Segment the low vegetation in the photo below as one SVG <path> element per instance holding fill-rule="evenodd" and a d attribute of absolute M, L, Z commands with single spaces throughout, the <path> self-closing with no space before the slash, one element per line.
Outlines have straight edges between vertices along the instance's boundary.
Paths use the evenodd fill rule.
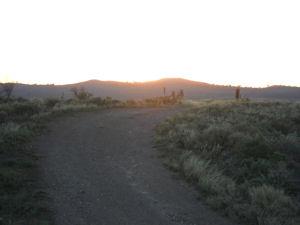
<path fill-rule="evenodd" d="M 294 103 L 264 102 L 251 102 L 247 100 L 238 100 L 236 101 L 204 101 L 197 103 L 190 103 L 191 107 L 187 112 L 167 120 L 157 128 L 157 142 L 164 161 L 168 167 L 183 174 L 185 178 L 199 189 L 201 198 L 205 199 L 208 205 L 222 213 L 243 224 L 274 225 L 280 224 L 293 225 L 299 224 L 300 156 L 300 104 Z"/>
<path fill-rule="evenodd" d="M 146 99 L 142 100 L 128 100 L 123 103 L 123 106 L 128 107 L 159 107 L 163 106 L 174 105 L 180 103 L 181 103 L 183 96 L 179 95 L 171 95 L 169 96 L 159 97 Z"/>
<path fill-rule="evenodd" d="M 3 85 L 4 94 L 0 98 L 0 203 L 0 225 L 21 225 L 25 224 L 36 225 L 44 225 L 51 224 L 51 214 L 48 210 L 47 203 L 47 195 L 43 192 L 43 188 L 38 180 L 39 175 L 36 164 L 37 157 L 30 144 L 33 137 L 40 133 L 46 121 L 54 116 L 60 115 L 77 111 L 88 111 L 116 107 L 157 107 L 179 103 L 182 98 L 178 95 L 154 98 L 141 101 L 134 101 L 134 100 L 123 102 L 107 97 L 106 98 L 94 97 L 82 88 L 72 88 L 73 98 L 69 99 L 58 98 L 38 99 L 33 99 L 29 100 L 12 97 L 13 85 Z"/>
<path fill-rule="evenodd" d="M 28 144 L 30 140 L 36 133 L 39 129 L 40 124 L 36 116 L 46 112 L 46 106 L 39 101 L 12 100 L 2 99 L 0 106 L 0 190 L 1 194 L 0 199 L 0 224 L 7 225 L 13 225 L 29 223 L 34 225 L 37 224 L 46 224 L 49 219 L 47 209 L 44 200 L 45 196 L 43 192 L 36 182 L 37 172 L 35 161 L 36 159 L 32 150 Z"/>
<path fill-rule="evenodd" d="M 81 111 L 94 110 L 99 108 L 98 103 L 80 102 L 76 100 L 46 99 L 45 100 L 39 99 L 30 100 L 9 98 L 5 97 L 0 100 L 0 190 L 1 194 L 0 199 L 0 224 L 7 225 L 20 225 L 24 224 L 39 225 L 43 225 L 50 224 L 51 220 L 47 205 L 47 197 L 43 190 L 43 188 L 38 180 L 38 171 L 36 165 L 36 155 L 30 144 L 31 139 L 41 131 L 46 121 L 54 116 L 77 111 Z M 115 102 L 104 100 L 101 107 L 110 107 L 114 106 Z"/>

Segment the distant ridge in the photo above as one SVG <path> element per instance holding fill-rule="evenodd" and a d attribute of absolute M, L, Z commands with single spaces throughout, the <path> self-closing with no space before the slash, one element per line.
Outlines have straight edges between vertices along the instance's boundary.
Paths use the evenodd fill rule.
<path fill-rule="evenodd" d="M 62 97 L 71 98 L 70 87 L 83 87 L 95 96 L 105 97 L 108 96 L 121 100 L 130 99 L 140 99 L 153 97 L 163 95 L 163 87 L 165 87 L 168 95 L 173 91 L 178 91 L 183 88 L 186 97 L 190 99 L 212 99 L 210 98 L 220 99 L 233 98 L 235 87 L 231 86 L 209 84 L 202 82 L 188 80 L 180 78 L 166 78 L 155 81 L 141 82 L 126 82 L 112 81 L 90 80 L 74 84 L 58 85 L 37 85 L 17 84 L 13 94 L 18 97 L 31 98 Z M 242 96 L 249 98 L 261 99 L 294 100 L 300 101 L 300 87 L 280 86 L 276 85 L 265 88 L 255 88 L 245 87 L 241 88 L 241 92 Z"/>

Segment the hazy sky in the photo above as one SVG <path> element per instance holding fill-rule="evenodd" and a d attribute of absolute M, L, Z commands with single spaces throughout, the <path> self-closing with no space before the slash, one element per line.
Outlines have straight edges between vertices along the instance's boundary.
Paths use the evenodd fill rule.
<path fill-rule="evenodd" d="M 263 86 L 277 84 L 300 86 L 300 0 L 293 0 L 208 0 L 204 1 L 198 0 L 109 0 L 105 1 L 95 0 L 47 0 L 0 0 L 0 81 L 15 81 L 29 83 L 70 83 L 90 79 L 133 81 L 153 80 L 163 77 L 180 77 L 212 83 L 254 86 Z"/>

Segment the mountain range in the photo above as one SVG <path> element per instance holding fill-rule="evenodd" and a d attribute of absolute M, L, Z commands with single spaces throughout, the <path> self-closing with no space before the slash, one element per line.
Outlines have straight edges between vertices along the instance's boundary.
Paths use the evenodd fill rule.
<path fill-rule="evenodd" d="M 32 98 L 63 97 L 66 98 L 70 98 L 72 94 L 70 90 L 73 87 L 82 88 L 96 96 L 104 97 L 109 96 L 115 99 L 123 100 L 132 99 L 141 99 L 154 97 L 163 95 L 163 88 L 166 88 L 166 94 L 171 94 L 172 91 L 176 91 L 183 90 L 186 98 L 191 99 L 219 99 L 234 98 L 236 86 L 231 86 L 217 85 L 177 78 L 166 78 L 164 79 L 147 82 L 137 82 L 133 83 L 112 81 L 91 80 L 79 83 L 63 85 L 39 85 L 17 84 L 14 90 L 13 95 L 17 97 Z M 241 93 L 242 97 L 253 99 L 293 100 L 300 101 L 300 87 L 282 86 L 269 86 L 271 87 L 261 88 L 241 87 Z"/>

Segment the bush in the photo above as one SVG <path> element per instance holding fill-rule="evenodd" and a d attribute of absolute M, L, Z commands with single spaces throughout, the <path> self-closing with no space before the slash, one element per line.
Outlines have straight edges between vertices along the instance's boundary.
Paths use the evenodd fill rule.
<path fill-rule="evenodd" d="M 9 120 L 14 121 L 22 121 L 30 119 L 30 117 L 43 111 L 45 107 L 44 107 L 42 102 L 40 101 L 34 100 L 36 101 L 16 102 L 18 101 L 7 103 L 1 104 L 0 107 L 0 111 L 2 112 L 2 116 L 6 119 L 7 122 Z"/>
<path fill-rule="evenodd" d="M 11 122 L 7 123 L 0 126 L 0 153 L 5 151 L 9 151 L 15 149 L 20 145 L 28 141 L 28 140 L 32 134 L 27 128 L 15 123 Z"/>
<path fill-rule="evenodd" d="M 56 107 L 54 106 L 62 101 L 58 98 L 48 98 L 46 99 L 45 99 L 44 103 L 47 108 L 50 109 L 54 107 Z"/>
<path fill-rule="evenodd" d="M 299 121 L 300 109 L 300 104 L 294 103 L 259 102 L 241 101 L 237 102 L 229 101 L 206 101 L 208 102 L 189 103 L 190 110 L 185 113 L 169 119 L 157 127 L 157 141 L 165 161 L 173 168 L 183 173 L 188 180 L 194 181 L 209 205 L 220 210 L 225 214 L 241 221 L 245 224 L 270 224 L 275 221 L 290 221 L 282 224 L 295 224 L 298 217 L 295 213 L 288 214 L 284 213 L 271 213 L 260 215 L 259 221 L 257 211 L 258 203 L 255 199 L 262 193 L 266 194 L 260 199 L 266 204 L 259 206 L 267 210 L 274 203 L 262 198 L 267 196 L 272 197 L 272 193 L 280 198 L 276 204 L 277 209 L 285 213 L 287 205 L 290 211 L 296 204 L 300 189 L 297 174 L 300 170 L 300 136 L 300 125 Z"/>
<path fill-rule="evenodd" d="M 257 223 L 266 225 L 283 224 L 293 224 L 293 220 L 292 218 L 296 216 L 297 210 L 296 212 L 296 207 L 290 197 L 284 194 L 283 190 L 278 190 L 271 186 L 265 185 L 256 187 L 252 187 L 249 191 L 251 202 L 250 209 L 253 216 L 257 218 Z"/>
<path fill-rule="evenodd" d="M 88 92 L 83 88 L 85 87 L 76 88 L 78 87 L 72 87 L 70 90 L 73 94 L 76 99 L 80 101 L 84 101 L 89 100 L 92 96 L 92 94 Z"/>
<path fill-rule="evenodd" d="M 94 97 L 90 99 L 89 102 L 90 103 L 95 105 L 100 106 L 104 105 L 105 103 L 104 99 L 103 99 L 100 97 Z"/>

